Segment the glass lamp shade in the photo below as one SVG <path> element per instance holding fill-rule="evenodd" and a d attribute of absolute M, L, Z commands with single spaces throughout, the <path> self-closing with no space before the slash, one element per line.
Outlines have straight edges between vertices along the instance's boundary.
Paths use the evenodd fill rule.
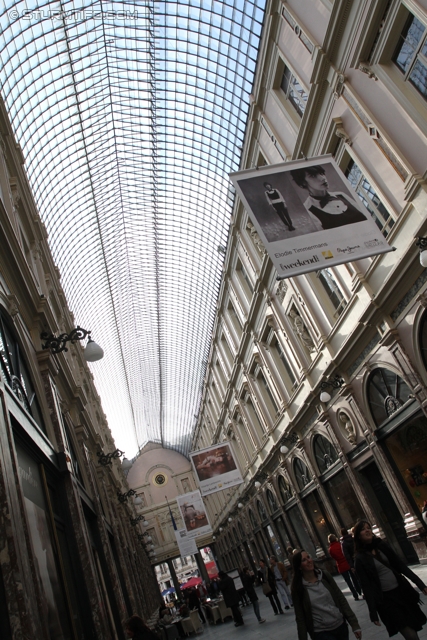
<path fill-rule="evenodd" d="M 289 450 L 289 449 L 286 445 L 282 445 L 280 448 L 280 452 L 283 454 L 286 454 Z"/>
<path fill-rule="evenodd" d="M 134 500 L 134 504 L 136 505 L 140 505 L 142 504 L 142 500 L 138 495 Z"/>
<path fill-rule="evenodd" d="M 427 250 L 425 250 L 420 252 L 420 262 L 423 267 L 427 267 Z"/>
<path fill-rule="evenodd" d="M 213 536 L 212 539 L 214 542 L 216 540 L 216 536 Z"/>
<path fill-rule="evenodd" d="M 223 530 L 223 529 L 221 526 L 219 530 L 221 533 Z"/>
<path fill-rule="evenodd" d="M 132 465 L 132 464 L 125 456 L 122 461 L 122 469 L 125 471 L 130 469 Z"/>
<path fill-rule="evenodd" d="M 330 401 L 331 399 L 331 395 L 326 391 L 322 391 L 320 394 L 320 401 L 324 403 L 326 403 Z"/>
<path fill-rule="evenodd" d="M 261 483 L 258 481 L 255 482 L 255 486 L 258 490 L 261 486 Z"/>
<path fill-rule="evenodd" d="M 145 527 L 149 526 L 149 522 L 146 520 L 144 520 L 142 524 L 143 524 L 144 528 Z"/>
<path fill-rule="evenodd" d="M 150 542 L 148 543 L 152 542 L 152 537 L 150 536 L 147 537 L 147 542 Z"/>
<path fill-rule="evenodd" d="M 233 520 L 232 516 L 231 518 L 230 516 L 228 519 L 228 522 L 232 522 Z"/>
<path fill-rule="evenodd" d="M 84 357 L 86 361 L 90 362 L 94 362 L 99 360 L 103 358 L 104 354 L 103 349 L 96 343 L 90 338 L 89 338 L 88 342 L 84 351 Z"/>
<path fill-rule="evenodd" d="M 241 509 L 242 509 L 244 505 L 242 503 L 238 503 L 238 508 Z"/>

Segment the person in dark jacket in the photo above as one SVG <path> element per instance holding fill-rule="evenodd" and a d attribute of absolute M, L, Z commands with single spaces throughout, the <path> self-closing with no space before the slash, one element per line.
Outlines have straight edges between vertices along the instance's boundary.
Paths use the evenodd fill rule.
<path fill-rule="evenodd" d="M 346 528 L 342 528 L 341 533 L 340 544 L 341 542 L 342 551 L 351 569 L 354 570 L 354 542 L 352 534 L 350 534 Z"/>
<path fill-rule="evenodd" d="M 146 624 L 143 619 L 136 615 L 132 615 L 125 623 L 125 629 L 127 637 L 136 640 L 158 640 L 158 636 L 152 631 L 149 628 Z"/>
<path fill-rule="evenodd" d="M 405 576 L 411 580 L 427 596 L 427 587 L 417 575 L 409 569 L 406 565 L 384 541 L 373 534 L 371 524 L 366 521 L 359 521 L 354 528 L 355 556 L 355 569 L 362 586 L 369 611 L 371 621 L 377 626 L 381 626 L 380 620 L 384 623 L 390 637 L 400 632 L 406 640 L 418 640 L 418 634 L 427 620 L 419 605 L 419 593 L 410 585 Z"/>
<path fill-rule="evenodd" d="M 355 573 L 352 572 L 349 564 L 343 553 L 341 545 L 334 534 L 330 534 L 328 537 L 329 545 L 329 554 L 335 561 L 338 572 L 345 580 L 355 600 L 359 600 L 359 595 L 363 595 L 360 584 L 356 577 Z"/>
<path fill-rule="evenodd" d="M 259 606 L 259 602 L 254 586 L 254 577 L 250 575 L 248 567 L 244 567 L 241 574 L 241 578 L 245 591 L 253 606 L 254 611 L 259 623 L 263 623 L 267 620 L 261 618 Z"/>
<path fill-rule="evenodd" d="M 361 640 L 362 635 L 358 621 L 354 613 L 348 604 L 346 599 L 333 578 L 328 572 L 316 568 L 313 560 L 308 552 L 302 550 L 295 553 L 293 559 L 294 572 L 291 587 L 291 592 L 293 600 L 298 634 L 298 640 L 307 640 L 307 634 L 314 640 L 348 640 L 348 621 L 357 639 Z"/>
<path fill-rule="evenodd" d="M 218 575 L 219 577 L 219 588 L 223 595 L 226 606 L 231 609 L 236 628 L 244 624 L 243 618 L 239 606 L 239 595 L 236 589 L 233 579 L 221 570 Z"/>
<path fill-rule="evenodd" d="M 275 577 L 271 569 L 266 564 L 264 560 L 260 558 L 259 563 L 258 579 L 262 586 L 264 595 L 268 598 L 273 609 L 274 615 L 283 614 L 282 606 L 278 596 Z"/>

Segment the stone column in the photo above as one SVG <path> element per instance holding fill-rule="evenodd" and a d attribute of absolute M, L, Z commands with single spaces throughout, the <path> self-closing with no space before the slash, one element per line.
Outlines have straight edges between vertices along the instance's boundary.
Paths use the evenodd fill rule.
<path fill-rule="evenodd" d="M 173 565 L 172 559 L 167 559 L 167 562 L 169 570 L 175 589 L 177 597 L 179 598 L 181 592 L 179 583 L 175 569 Z"/>
<path fill-rule="evenodd" d="M 202 556 L 200 552 L 200 550 L 198 553 L 194 554 L 195 559 L 197 564 L 201 579 L 205 581 L 210 581 L 209 576 Z"/>

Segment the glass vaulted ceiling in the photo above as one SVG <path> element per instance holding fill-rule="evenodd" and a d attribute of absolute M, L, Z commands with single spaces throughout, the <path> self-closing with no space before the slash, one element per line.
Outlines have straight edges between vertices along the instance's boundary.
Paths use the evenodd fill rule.
<path fill-rule="evenodd" d="M 105 352 L 105 358 L 91 367 L 116 444 L 130 456 L 149 440 L 187 452 L 199 407 L 221 277 L 223 254 L 217 249 L 226 245 L 233 198 L 227 175 L 238 168 L 266 0 L 183 0 L 179 2 L 16 2 L 0 0 L 1 13 L 0 56 L 0 89 L 26 160 L 26 171 L 49 236 L 49 240 L 76 323 L 91 330 Z"/>

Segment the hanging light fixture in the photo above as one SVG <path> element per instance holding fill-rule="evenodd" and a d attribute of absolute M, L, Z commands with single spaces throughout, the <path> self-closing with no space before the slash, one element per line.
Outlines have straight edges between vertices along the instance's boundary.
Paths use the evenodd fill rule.
<path fill-rule="evenodd" d="M 427 267 L 427 238 L 423 237 L 418 237 L 416 244 L 419 248 L 420 252 L 419 256 L 420 258 L 420 263 L 423 267 Z"/>

